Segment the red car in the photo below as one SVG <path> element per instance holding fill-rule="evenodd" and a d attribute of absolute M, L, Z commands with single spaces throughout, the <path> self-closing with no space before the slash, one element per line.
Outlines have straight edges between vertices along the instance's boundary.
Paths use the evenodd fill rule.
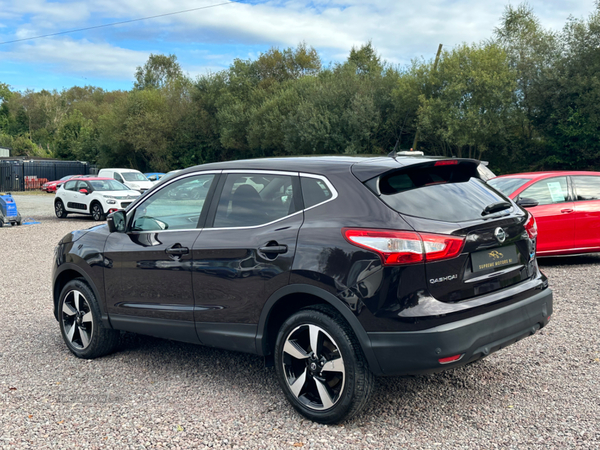
<path fill-rule="evenodd" d="M 532 213 L 536 220 L 538 229 L 537 252 L 539 256 L 546 256 L 600 252 L 600 172 L 578 171 L 552 171 L 550 172 L 536 172 L 515 174 L 500 176 L 488 181 L 490 185 Z"/>
<path fill-rule="evenodd" d="M 81 175 L 67 175 L 69 176 L 62 177 L 60 180 L 52 181 L 45 183 L 41 186 L 41 190 L 42 190 L 48 193 L 55 193 L 58 187 L 64 183 L 66 181 L 72 178 L 81 177 Z"/>

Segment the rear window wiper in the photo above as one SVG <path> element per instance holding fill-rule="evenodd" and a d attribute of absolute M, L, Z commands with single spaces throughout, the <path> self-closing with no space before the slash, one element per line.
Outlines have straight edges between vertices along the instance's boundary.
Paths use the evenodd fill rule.
<path fill-rule="evenodd" d="M 485 207 L 485 208 L 481 214 L 483 216 L 504 210 L 509 208 L 513 205 L 511 203 L 506 201 L 501 201 L 503 202 L 497 202 L 489 205 Z"/>

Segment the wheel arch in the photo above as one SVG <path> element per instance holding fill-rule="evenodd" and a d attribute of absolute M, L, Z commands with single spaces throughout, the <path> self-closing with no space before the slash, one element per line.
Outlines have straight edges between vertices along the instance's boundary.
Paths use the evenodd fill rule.
<path fill-rule="evenodd" d="M 309 285 L 288 285 L 277 291 L 269 297 L 262 310 L 259 321 L 256 338 L 256 350 L 259 355 L 267 357 L 272 355 L 278 331 L 285 320 L 297 311 L 312 305 L 328 305 L 333 307 L 348 323 L 358 340 L 371 370 L 375 374 L 382 373 L 379 364 L 371 347 L 371 341 L 363 327 L 352 312 L 342 301 L 332 294 L 318 287 Z"/>
<path fill-rule="evenodd" d="M 78 266 L 69 264 L 67 263 L 62 266 L 60 272 L 58 272 L 54 280 L 53 287 L 53 310 L 56 320 L 58 320 L 58 304 L 60 299 L 60 295 L 64 287 L 69 282 L 78 278 L 83 278 L 90 288 L 98 300 L 98 304 L 101 312 L 101 319 L 105 327 L 112 328 L 104 307 L 104 298 L 100 293 L 89 275 L 82 271 Z"/>

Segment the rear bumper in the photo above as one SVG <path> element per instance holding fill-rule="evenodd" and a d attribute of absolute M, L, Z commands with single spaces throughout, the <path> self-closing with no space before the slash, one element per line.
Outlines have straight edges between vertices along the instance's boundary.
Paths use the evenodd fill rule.
<path fill-rule="evenodd" d="M 399 375 L 431 373 L 464 365 L 514 343 L 519 340 L 534 334 L 538 330 L 546 325 L 552 313 L 552 290 L 546 289 L 526 299 L 508 306 L 470 318 L 419 331 L 395 332 L 374 332 L 368 333 L 373 351 L 379 363 L 383 375 Z M 439 359 L 461 354 L 462 356 L 459 361 L 447 364 L 440 364 Z"/>

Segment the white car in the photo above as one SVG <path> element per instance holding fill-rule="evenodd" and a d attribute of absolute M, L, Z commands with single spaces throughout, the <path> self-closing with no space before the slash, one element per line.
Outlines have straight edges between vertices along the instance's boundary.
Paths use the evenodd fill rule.
<path fill-rule="evenodd" d="M 153 187 L 154 183 L 149 180 L 146 176 L 139 171 L 134 169 L 110 168 L 105 169 L 101 169 L 97 176 L 100 177 L 106 177 L 114 179 L 128 187 L 139 191 L 143 193 Z"/>
<path fill-rule="evenodd" d="M 92 177 L 84 177 L 66 181 L 57 191 L 54 203 L 55 213 L 58 218 L 64 218 L 70 213 L 74 213 L 91 215 L 95 221 L 105 220 L 107 214 L 126 207 L 141 195 L 137 190 L 131 189 L 115 180 L 110 178 Z"/>

